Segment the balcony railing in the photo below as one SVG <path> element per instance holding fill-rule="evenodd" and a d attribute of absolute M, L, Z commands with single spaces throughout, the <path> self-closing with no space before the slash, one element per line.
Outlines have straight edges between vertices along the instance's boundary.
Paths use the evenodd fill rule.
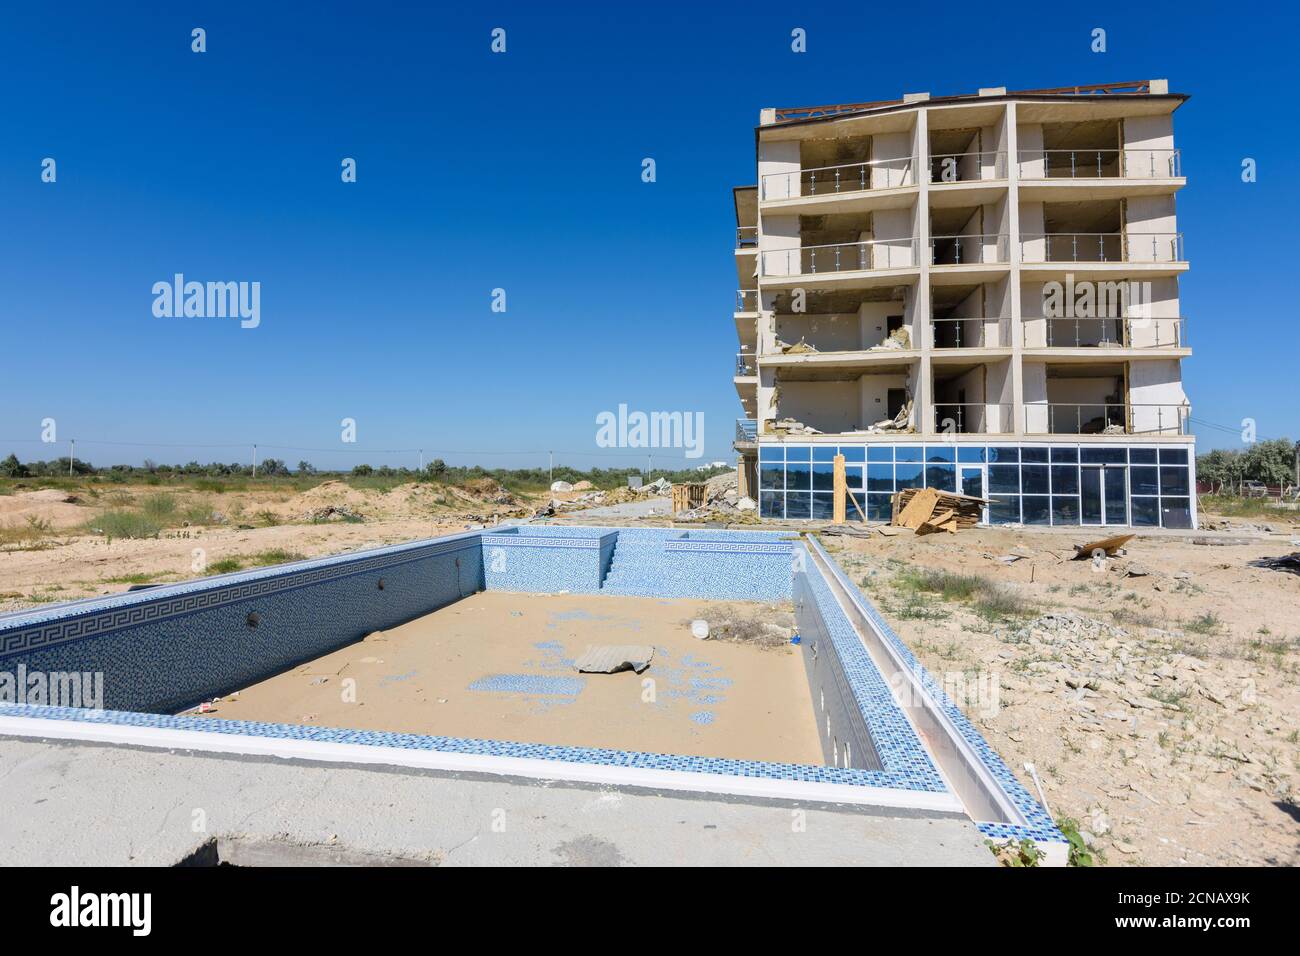
<path fill-rule="evenodd" d="M 1086 262 L 1096 263 L 1119 262 L 1185 262 L 1182 233 L 1024 233 L 1021 239 L 1021 259 L 1025 263 Z"/>
<path fill-rule="evenodd" d="M 946 154 L 931 154 L 929 162 L 931 183 L 947 183 L 1005 179 L 1007 175 L 1007 155 L 1005 151 L 983 151 Z"/>
<path fill-rule="evenodd" d="M 956 265 L 1005 263 L 1009 261 L 1009 237 L 1004 234 L 936 236 L 930 238 L 930 261 L 932 265 Z"/>
<path fill-rule="evenodd" d="M 1011 319 L 1006 317 L 962 317 L 964 318 L 936 319 L 931 320 L 933 349 L 986 348 L 1011 347 Z"/>
<path fill-rule="evenodd" d="M 739 443 L 751 443 L 756 441 L 757 433 L 757 421 L 754 419 L 737 419 L 735 426 L 735 441 Z"/>
<path fill-rule="evenodd" d="M 1176 149 L 1102 149 L 1070 150 L 1020 149 L 1018 153 L 1018 174 L 1021 179 L 1092 178 L 1174 178 L 1181 176 L 1180 152 Z"/>
<path fill-rule="evenodd" d="M 1043 329 L 1034 329 L 1028 323 L 1036 321 L 1028 318 L 1022 328 L 1022 344 L 1024 348 L 1184 348 L 1186 341 L 1186 319 L 1179 317 L 1108 317 L 1104 318 L 1043 318 Z"/>
<path fill-rule="evenodd" d="M 758 311 L 758 290 L 736 290 L 736 296 L 735 311 L 740 312 L 754 312 Z"/>
<path fill-rule="evenodd" d="M 1000 403 L 937 403 L 933 404 L 933 431 L 940 434 L 1004 434 L 1013 431 L 1012 405 Z"/>
<path fill-rule="evenodd" d="M 1029 403 L 1024 406 L 1025 423 L 1024 430 L 1026 434 L 1142 434 L 1187 435 L 1190 410 L 1189 405 L 1169 404 L 1145 404 L 1094 402 L 1090 403 Z"/>
<path fill-rule="evenodd" d="M 758 245 L 758 235 L 756 226 L 744 226 L 736 228 L 736 249 L 756 249 Z"/>
<path fill-rule="evenodd" d="M 834 195 L 878 189 L 915 185 L 912 157 L 900 157 L 891 159 L 766 174 L 762 178 L 762 199 L 777 200 L 802 197 Z"/>
<path fill-rule="evenodd" d="M 755 357 L 752 353 L 742 352 L 736 354 L 736 364 L 735 375 L 740 377 L 753 376 L 757 374 L 755 362 Z"/>
<path fill-rule="evenodd" d="M 794 247 L 789 249 L 767 250 L 761 253 L 761 275 L 766 276 L 793 276 L 912 267 L 916 264 L 916 240 L 912 238 L 895 239 Z"/>

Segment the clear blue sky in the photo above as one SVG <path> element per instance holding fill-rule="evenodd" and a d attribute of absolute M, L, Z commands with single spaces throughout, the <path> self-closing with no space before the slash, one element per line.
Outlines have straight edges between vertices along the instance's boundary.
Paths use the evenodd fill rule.
<path fill-rule="evenodd" d="M 569 464 L 637 464 L 641 453 L 612 457 L 595 447 L 596 414 L 618 408 L 704 412 L 707 459 L 727 457 L 739 406 L 730 379 L 735 343 L 732 185 L 754 182 L 753 130 L 760 108 L 890 98 L 918 89 L 946 95 L 1002 84 L 1012 89 L 1162 77 L 1192 98 L 1175 116 L 1187 185 L 1177 204 L 1192 269 L 1181 285 L 1194 355 L 1183 371 L 1195 418 L 1232 425 L 1253 416 L 1261 437 L 1300 437 L 1294 285 L 1300 232 L 1296 193 L 1295 13 L 1238 7 L 1026 4 L 1017 17 L 975 16 L 958 3 L 921 15 L 876 4 L 480 4 L 471 12 L 429 3 L 12 4 L 0 17 L 0 277 L 4 380 L 0 453 L 49 459 L 67 450 L 33 443 L 46 416 L 93 463 L 246 459 L 247 450 L 200 447 L 229 441 L 348 450 L 334 453 L 265 448 L 262 454 L 328 466 L 415 462 L 373 450 L 421 447 L 454 463 L 543 465 L 548 447 Z M 155 319 L 151 286 L 179 271 L 194 279 L 260 281 L 262 325 L 247 331 L 230 319 Z M 1236 437 L 1201 429 L 1201 448 L 1237 446 Z M 358 420 L 357 445 L 339 444 L 341 418 Z M 489 52 L 491 28 L 507 29 L 507 54 Z M 341 158 L 357 158 L 358 183 L 340 182 Z M 1241 158 L 1258 160 L 1259 182 L 1241 183 Z M 1108 53 L 1089 52 L 1092 28 L 1107 29 Z M 808 53 L 790 52 L 791 28 L 807 29 Z M 42 158 L 57 159 L 58 183 L 40 182 Z M 206 28 L 208 52 L 191 53 L 190 30 Z M 494 287 L 507 289 L 507 313 L 489 310 Z M 656 159 L 658 182 L 641 182 L 642 158 Z M 89 445 L 89 440 L 160 443 L 154 447 Z M 656 455 L 656 465 L 682 461 L 681 451 Z"/>

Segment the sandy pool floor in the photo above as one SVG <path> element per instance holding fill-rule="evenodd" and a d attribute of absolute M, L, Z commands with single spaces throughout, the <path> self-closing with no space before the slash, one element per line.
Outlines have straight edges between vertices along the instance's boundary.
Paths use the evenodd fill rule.
<path fill-rule="evenodd" d="M 224 718 L 781 762 L 823 764 L 812 702 L 798 648 L 788 645 L 773 648 L 693 638 L 688 621 L 754 616 L 764 605 L 688 600 L 577 595 L 544 595 L 484 591 L 394 629 L 373 634 L 359 642 L 247 688 L 212 705 L 206 716 Z M 651 666 L 644 673 L 579 674 L 571 664 L 590 644 L 649 644 L 656 648 Z"/>

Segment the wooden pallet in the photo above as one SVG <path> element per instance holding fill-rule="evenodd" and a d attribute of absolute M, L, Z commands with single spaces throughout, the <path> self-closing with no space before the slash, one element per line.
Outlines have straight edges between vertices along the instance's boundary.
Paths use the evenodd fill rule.
<path fill-rule="evenodd" d="M 892 525 L 914 529 L 918 535 L 941 531 L 954 532 L 976 526 L 982 518 L 984 507 L 989 503 L 988 499 L 942 491 L 928 487 L 919 489 L 906 489 L 895 494 L 892 498 Z"/>

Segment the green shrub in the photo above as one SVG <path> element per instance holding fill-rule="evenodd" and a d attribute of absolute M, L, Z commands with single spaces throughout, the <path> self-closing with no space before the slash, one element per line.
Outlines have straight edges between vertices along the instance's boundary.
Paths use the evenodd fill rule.
<path fill-rule="evenodd" d="M 156 537 L 162 529 L 161 523 L 142 512 L 121 510 L 111 510 L 103 513 L 88 523 L 87 527 L 94 532 L 100 533 L 110 540 L 117 538 L 136 539 Z"/>

